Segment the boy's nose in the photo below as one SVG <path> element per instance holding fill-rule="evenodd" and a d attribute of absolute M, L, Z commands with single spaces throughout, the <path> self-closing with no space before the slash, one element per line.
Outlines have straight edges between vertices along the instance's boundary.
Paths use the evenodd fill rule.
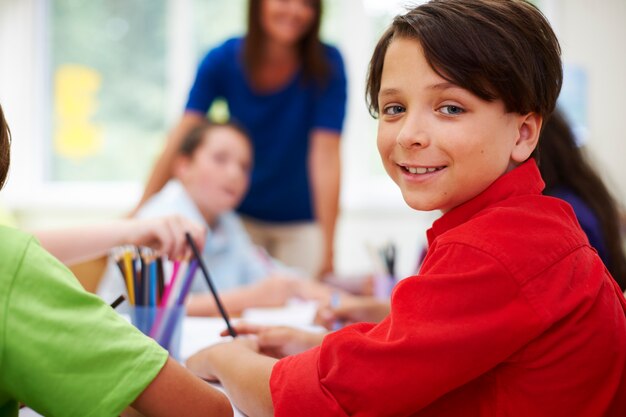
<path fill-rule="evenodd" d="M 429 136 L 425 127 L 425 123 L 414 117 L 412 118 L 407 118 L 400 131 L 397 137 L 397 143 L 404 148 L 426 147 L 430 142 Z"/>

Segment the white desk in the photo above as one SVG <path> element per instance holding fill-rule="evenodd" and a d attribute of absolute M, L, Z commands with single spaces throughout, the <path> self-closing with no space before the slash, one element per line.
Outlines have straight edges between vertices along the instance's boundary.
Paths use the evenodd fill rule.
<path fill-rule="evenodd" d="M 282 308 L 258 308 L 246 310 L 241 319 L 255 324 L 274 325 L 286 325 L 308 329 L 321 329 L 312 325 L 317 306 L 315 302 L 303 302 L 295 301 Z M 201 349 L 225 340 L 219 333 L 227 327 L 222 318 L 208 318 L 186 317 L 183 325 L 181 341 L 181 355 L 183 361 L 196 352 Z M 19 417 L 42 417 L 29 408 L 20 409 Z M 235 417 L 245 417 L 241 412 L 233 407 Z M 220 384 L 213 384 L 216 388 L 221 389 Z M 233 320 L 234 324 L 238 320 Z"/>
<path fill-rule="evenodd" d="M 257 308 L 245 310 L 241 319 L 231 320 L 234 324 L 239 320 L 262 325 L 284 325 L 313 330 L 321 328 L 312 325 L 317 307 L 316 302 L 303 302 L 295 301 L 281 308 Z M 220 332 L 227 328 L 222 318 L 208 318 L 186 317 L 183 326 L 181 344 L 181 359 L 185 360 L 194 353 L 203 348 L 222 341 L 227 340 L 219 336 Z"/>

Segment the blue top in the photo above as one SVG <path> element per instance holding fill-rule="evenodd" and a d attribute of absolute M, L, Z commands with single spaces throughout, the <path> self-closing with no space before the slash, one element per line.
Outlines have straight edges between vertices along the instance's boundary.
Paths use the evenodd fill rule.
<path fill-rule="evenodd" d="M 215 99 L 222 98 L 228 103 L 230 117 L 245 127 L 251 136 L 254 148 L 255 158 L 249 191 L 238 209 L 239 212 L 262 221 L 279 222 L 310 221 L 314 219 L 308 175 L 308 160 L 309 136 L 312 130 L 317 128 L 341 132 L 346 110 L 347 89 L 343 61 L 337 48 L 323 45 L 331 70 L 329 82 L 321 88 L 313 81 L 305 81 L 301 70 L 280 90 L 269 93 L 259 93 L 253 90 L 245 73 L 242 61 L 243 38 L 229 40 L 210 51 L 201 62 L 185 110 L 206 114 Z"/>
<path fill-rule="evenodd" d="M 591 246 L 595 248 L 605 265 L 609 265 L 609 256 L 604 235 L 601 229 L 600 223 L 594 211 L 575 193 L 570 188 L 564 187 L 555 187 L 547 192 L 548 195 L 564 200 L 571 205 L 576 215 L 579 224 L 586 234 Z"/>

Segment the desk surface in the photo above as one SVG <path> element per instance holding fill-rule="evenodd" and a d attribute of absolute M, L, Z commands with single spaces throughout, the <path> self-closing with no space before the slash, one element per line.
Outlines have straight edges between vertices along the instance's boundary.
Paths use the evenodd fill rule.
<path fill-rule="evenodd" d="M 242 320 L 252 323 L 264 325 L 285 325 L 314 330 L 320 328 L 312 325 L 313 320 L 318 305 L 313 302 L 299 302 L 295 301 L 281 308 L 257 308 L 245 310 L 241 319 L 234 319 L 233 323 Z M 218 334 L 227 328 L 222 318 L 186 317 L 183 323 L 181 346 L 180 354 L 183 361 L 202 348 L 227 340 Z"/>
<path fill-rule="evenodd" d="M 233 320 L 234 324 L 239 320 L 258 324 L 271 325 L 286 325 L 308 329 L 321 329 L 312 325 L 313 320 L 317 306 L 315 302 L 304 302 L 294 301 L 281 308 L 258 308 L 245 310 L 241 319 Z M 226 328 L 224 321 L 220 318 L 186 317 L 183 324 L 181 343 L 181 356 L 184 360 L 202 348 L 227 340 L 220 336 L 220 332 Z M 20 409 L 19 417 L 41 417 L 40 415 L 28 408 Z M 245 417 L 242 413 L 233 407 L 235 417 Z M 220 384 L 213 384 L 216 388 L 221 389 Z"/>

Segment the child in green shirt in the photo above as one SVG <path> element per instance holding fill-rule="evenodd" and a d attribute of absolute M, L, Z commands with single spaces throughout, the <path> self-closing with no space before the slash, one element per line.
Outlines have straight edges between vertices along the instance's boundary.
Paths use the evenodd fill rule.
<path fill-rule="evenodd" d="M 15 229 L 0 226 L 0 353 L 0 416 L 18 416 L 18 403 L 24 403 L 39 413 L 49 416 L 118 416 L 128 405 L 147 416 L 167 415 L 204 416 L 232 416 L 232 408 L 224 395 L 193 375 L 167 356 L 167 352 L 128 323 L 97 297 L 85 292 L 72 274 L 62 263 L 41 247 L 34 238 Z M 71 240 L 54 232 L 41 237 L 49 247 L 69 260 L 100 252 L 103 245 L 123 239 L 145 244 L 151 242 L 172 255 L 182 250 L 182 239 L 164 232 L 162 226 L 178 225 L 181 236 L 186 224 L 178 218 L 159 222 L 135 223 L 129 236 L 112 228 L 95 228 L 81 237 L 87 244 L 65 244 Z M 0 189 L 5 181 L 10 159 L 10 134 L 0 106 Z"/>

